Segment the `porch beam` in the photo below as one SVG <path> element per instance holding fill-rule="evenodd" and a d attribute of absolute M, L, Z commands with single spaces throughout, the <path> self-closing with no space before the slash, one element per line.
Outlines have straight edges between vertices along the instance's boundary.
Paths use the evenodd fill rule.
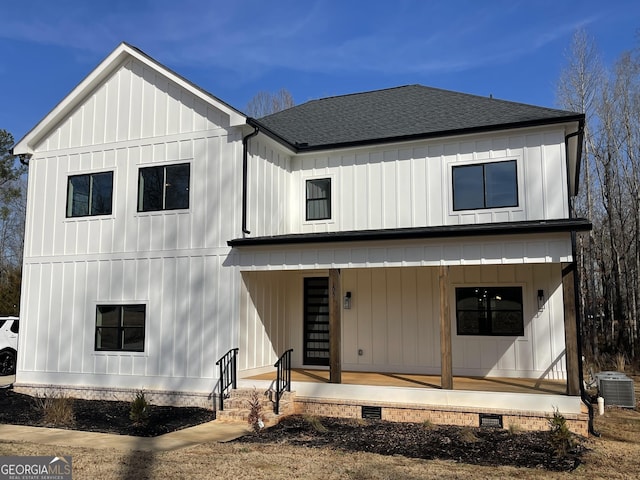
<path fill-rule="evenodd" d="M 342 290 L 340 273 L 340 269 L 329 269 L 329 368 L 330 366 L 329 379 L 329 383 L 341 383 L 341 294 Z"/>
<path fill-rule="evenodd" d="M 451 322 L 449 299 L 449 266 L 439 266 L 439 273 L 440 312 L 440 338 L 441 360 L 441 389 L 453 390 L 452 357 Z"/>
<path fill-rule="evenodd" d="M 565 350 L 567 374 L 567 394 L 573 396 L 580 395 L 580 382 L 578 350 L 578 342 L 577 321 L 575 287 L 575 275 L 576 265 L 574 261 L 570 263 L 562 263 L 562 278 L 564 314 Z"/>

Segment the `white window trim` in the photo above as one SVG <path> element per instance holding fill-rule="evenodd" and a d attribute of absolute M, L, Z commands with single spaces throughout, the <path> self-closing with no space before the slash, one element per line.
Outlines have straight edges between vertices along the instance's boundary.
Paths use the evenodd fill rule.
<path fill-rule="evenodd" d="M 525 188 L 523 171 L 524 165 L 521 155 L 516 154 L 507 156 L 459 161 L 453 160 L 446 161 L 446 184 L 448 191 L 448 216 L 456 216 L 461 214 L 495 212 L 503 212 L 507 211 L 514 212 L 521 212 L 524 210 Z M 453 167 L 479 165 L 494 163 L 504 162 L 516 160 L 518 205 L 514 207 L 482 208 L 458 210 L 454 210 Z"/>
<path fill-rule="evenodd" d="M 83 222 L 105 220 L 111 220 L 115 218 L 115 214 L 117 202 L 116 194 L 117 196 L 117 168 L 114 166 L 110 168 L 84 169 L 74 172 L 68 171 L 63 178 L 64 183 L 62 189 L 64 192 L 64 204 L 62 209 L 63 215 L 63 222 Z M 112 213 L 105 215 L 91 215 L 72 217 L 67 217 L 68 187 L 69 178 L 75 176 L 87 175 L 105 173 L 113 172 L 112 197 Z"/>
<path fill-rule="evenodd" d="M 93 302 L 93 312 L 91 346 L 90 348 L 93 356 L 108 356 L 137 357 L 149 357 L 149 343 L 148 339 L 149 327 L 149 300 L 121 300 L 115 301 L 111 300 L 109 301 L 97 301 Z M 97 351 L 95 348 L 97 306 L 122 306 L 125 305 L 145 305 L 145 331 L 144 348 L 142 352 L 128 351 L 120 351 L 116 350 L 110 351 Z"/>
<path fill-rule="evenodd" d="M 529 314 L 531 306 L 528 294 L 527 284 L 523 283 L 499 282 L 468 282 L 462 283 L 451 284 L 450 301 L 451 335 L 457 339 L 502 339 L 523 340 L 528 340 L 530 336 L 530 331 L 529 327 L 531 318 Z M 523 335 L 458 335 L 457 330 L 457 315 L 456 292 L 456 288 L 469 288 L 472 287 L 489 287 L 493 288 L 506 287 L 521 287 L 523 298 L 522 302 L 523 316 Z"/>
<path fill-rule="evenodd" d="M 193 164 L 194 166 L 193 157 L 192 159 L 143 163 L 140 163 L 135 166 L 135 200 L 134 217 L 138 217 L 157 216 L 161 215 L 166 216 L 189 213 L 193 211 Z M 189 164 L 189 208 L 179 209 L 144 211 L 138 211 L 140 198 L 139 185 L 140 171 L 141 169 L 157 167 L 165 167 L 177 165 L 181 165 L 184 164 Z"/>
<path fill-rule="evenodd" d="M 335 174 L 331 173 L 325 174 L 317 174 L 305 176 L 302 176 L 301 189 L 301 216 L 303 225 L 333 224 L 336 223 L 336 193 L 337 187 L 335 178 Z M 330 198 L 331 206 L 331 217 L 327 219 L 315 220 L 306 220 L 306 185 L 308 180 L 318 180 L 320 179 L 329 179 L 331 183 L 331 194 Z"/>

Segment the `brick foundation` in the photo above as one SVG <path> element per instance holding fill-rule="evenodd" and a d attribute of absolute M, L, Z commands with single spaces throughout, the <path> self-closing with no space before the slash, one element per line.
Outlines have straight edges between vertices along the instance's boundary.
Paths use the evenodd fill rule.
<path fill-rule="evenodd" d="M 382 420 L 398 422 L 428 422 L 439 425 L 452 425 L 476 427 L 480 426 L 480 414 L 495 414 L 502 415 L 503 428 L 513 428 L 521 430 L 548 430 L 550 416 L 540 412 L 520 411 L 511 411 L 507 414 L 501 410 L 449 407 L 371 402 L 365 406 L 381 407 Z M 345 418 L 361 418 L 363 403 L 340 400 L 305 398 L 295 398 L 295 412 L 299 414 L 306 414 Z M 564 414 L 568 427 L 573 433 L 584 436 L 588 436 L 588 414 Z"/>
<path fill-rule="evenodd" d="M 36 397 L 66 397 L 90 400 L 132 401 L 139 390 L 126 389 L 93 387 L 81 387 L 49 385 L 14 384 L 14 391 Z M 146 399 L 151 405 L 168 406 L 194 407 L 214 409 L 215 397 L 211 394 L 206 394 L 164 391 L 143 390 Z"/>

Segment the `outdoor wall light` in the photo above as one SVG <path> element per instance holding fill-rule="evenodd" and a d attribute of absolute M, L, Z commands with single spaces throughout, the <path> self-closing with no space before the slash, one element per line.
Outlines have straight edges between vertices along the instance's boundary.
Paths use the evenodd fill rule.
<path fill-rule="evenodd" d="M 351 301 L 352 295 L 350 291 L 347 291 L 344 298 L 344 309 L 351 309 Z"/>
<path fill-rule="evenodd" d="M 537 296 L 538 310 L 543 310 L 545 301 L 544 290 L 540 289 L 537 292 Z"/>

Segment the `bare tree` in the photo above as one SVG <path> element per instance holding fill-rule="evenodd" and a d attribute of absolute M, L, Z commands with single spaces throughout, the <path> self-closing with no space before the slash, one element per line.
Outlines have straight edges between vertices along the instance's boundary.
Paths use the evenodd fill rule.
<path fill-rule="evenodd" d="M 566 55 L 567 64 L 561 73 L 557 88 L 558 103 L 567 110 L 585 113 L 586 121 L 584 133 L 585 143 L 583 153 L 583 163 L 584 185 L 578 198 L 573 205 L 574 213 L 580 216 L 585 216 L 595 222 L 592 179 L 594 175 L 593 154 L 593 136 L 590 128 L 594 122 L 595 103 L 600 91 L 604 74 L 597 50 L 593 41 L 584 30 L 578 30 L 573 37 L 571 46 Z M 597 288 L 596 278 L 597 260 L 594 255 L 596 246 L 594 230 L 586 237 L 581 235 L 578 240 L 577 261 L 581 272 L 579 289 L 580 309 L 581 316 L 584 320 L 582 335 L 586 349 L 591 356 L 598 357 L 598 335 L 597 322 L 599 311 L 595 295 L 590 295 L 589 292 L 595 292 Z"/>
<path fill-rule="evenodd" d="M 25 169 L 11 152 L 14 141 L 12 135 L 5 130 L 0 129 L 0 314 L 17 314 L 19 303 L 21 268 L 23 252 L 24 226 L 26 207 L 26 183 L 23 176 Z"/>
<path fill-rule="evenodd" d="M 258 92 L 249 102 L 246 109 L 248 115 L 255 118 L 260 118 L 286 109 L 294 106 L 295 104 L 291 94 L 287 89 L 283 88 L 277 92 L 273 93 L 265 91 Z"/>
<path fill-rule="evenodd" d="M 578 262 L 580 270 L 580 303 L 586 352 L 597 361 L 603 354 L 623 355 L 629 360 L 636 359 L 640 345 L 637 317 L 640 309 L 640 58 L 632 52 L 623 53 L 612 69 L 604 69 L 599 62 L 594 44 L 584 31 L 579 31 L 575 35 L 567 65 L 560 78 L 557 97 L 563 107 L 584 112 L 586 117 L 584 160 L 584 189 L 575 205 L 577 215 L 585 215 L 592 220 L 594 227 L 588 238 L 583 237 L 578 246 Z"/>

